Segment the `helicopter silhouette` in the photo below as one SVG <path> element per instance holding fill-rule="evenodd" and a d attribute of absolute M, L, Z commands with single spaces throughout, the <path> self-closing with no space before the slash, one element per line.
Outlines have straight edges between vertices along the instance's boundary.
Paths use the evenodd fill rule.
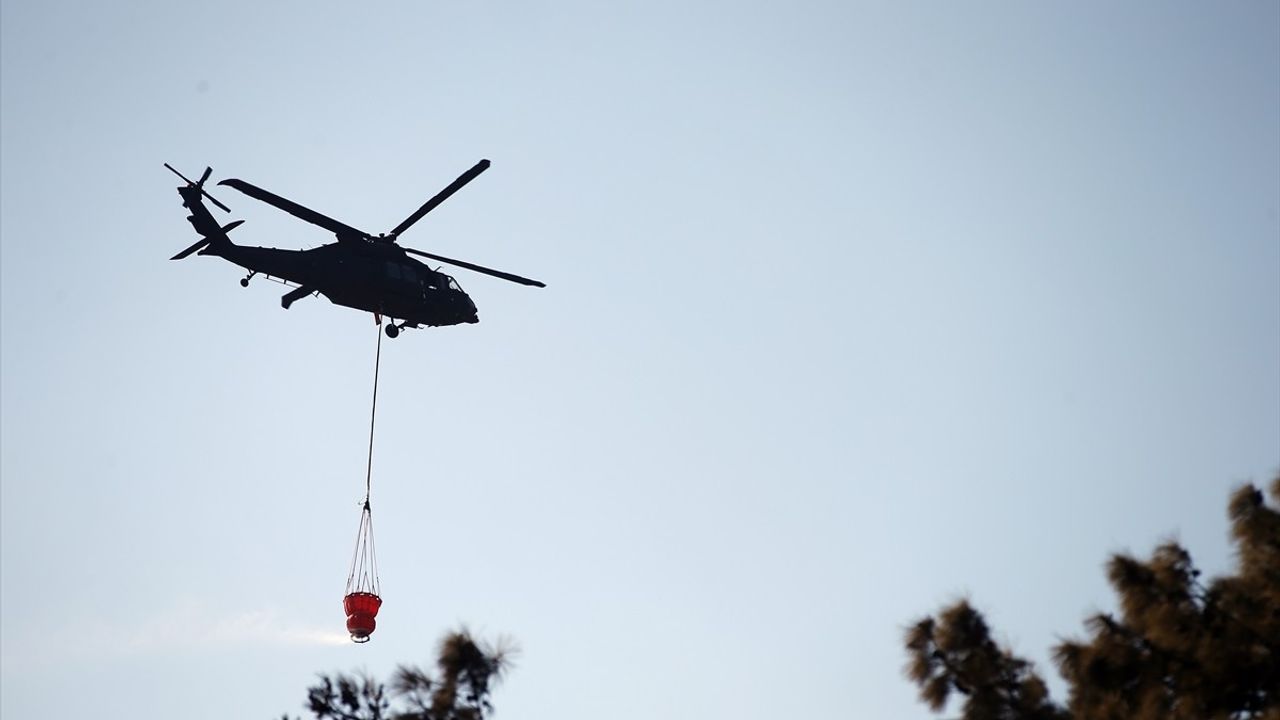
<path fill-rule="evenodd" d="M 165 162 L 165 166 L 187 183 L 177 189 L 189 214 L 187 219 L 202 238 L 170 259 L 180 260 L 194 253 L 221 257 L 250 271 L 239 283 L 245 288 L 258 273 L 296 288 L 282 296 L 281 303 L 286 310 L 296 301 L 318 292 L 335 304 L 373 313 L 380 325 L 382 316 L 391 319 L 384 332 L 394 339 L 402 329 L 479 322 L 475 304 L 452 277 L 409 256 L 415 255 L 529 286 L 545 287 L 544 282 L 398 245 L 399 235 L 491 166 L 486 158 L 465 172 L 389 232 L 373 236 L 244 181 L 230 178 L 219 183 L 334 233 L 338 241 L 308 250 L 294 250 L 238 245 L 230 241 L 229 232 L 244 222 L 240 219 L 221 226 L 202 201 L 206 198 L 225 212 L 231 211 L 203 188 L 212 171 L 209 167 L 194 183 Z"/>

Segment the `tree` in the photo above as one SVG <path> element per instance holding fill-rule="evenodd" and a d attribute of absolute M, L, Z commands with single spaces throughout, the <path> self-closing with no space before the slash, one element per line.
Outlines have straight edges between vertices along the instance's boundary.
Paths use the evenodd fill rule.
<path fill-rule="evenodd" d="M 389 693 L 385 685 L 366 675 L 321 675 L 318 683 L 308 689 L 307 707 L 317 720 L 483 720 L 493 712 L 489 694 L 509 667 L 512 650 L 509 644 L 490 646 L 480 644 L 465 629 L 448 635 L 440 643 L 437 662 L 438 676 L 433 676 L 417 667 L 400 665 L 393 676 Z M 392 708 L 391 697 L 401 700 L 399 707 Z"/>
<path fill-rule="evenodd" d="M 1065 705 L 1053 701 L 1031 663 L 996 645 L 981 613 L 962 600 L 907 629 L 905 639 L 910 658 L 906 674 L 918 685 L 922 700 L 938 713 L 956 693 L 964 698 L 962 720 L 1280 720 L 1280 475 L 1268 489 L 1276 508 L 1268 506 L 1261 491 L 1249 484 L 1232 493 L 1228 511 L 1238 564 L 1237 572 L 1203 585 L 1187 551 L 1175 542 L 1162 544 L 1146 562 L 1118 553 L 1107 564 L 1108 579 L 1119 598 L 1119 616 L 1102 612 L 1087 619 L 1088 639 L 1064 641 L 1053 650 L 1054 663 L 1067 684 L 1069 696 Z"/>

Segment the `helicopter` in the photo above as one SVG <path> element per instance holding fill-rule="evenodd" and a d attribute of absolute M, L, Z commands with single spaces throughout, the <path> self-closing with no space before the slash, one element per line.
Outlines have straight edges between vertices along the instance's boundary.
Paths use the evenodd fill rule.
<path fill-rule="evenodd" d="M 305 251 L 238 245 L 230 241 L 229 232 L 243 223 L 240 219 L 221 226 L 203 202 L 205 198 L 226 213 L 231 211 L 203 188 L 213 171 L 208 166 L 198 181 L 192 181 L 165 162 L 167 168 L 187 183 L 177 189 L 190 214 L 187 218 L 201 239 L 170 258 L 179 261 L 194 253 L 221 257 L 250 271 L 239 283 L 245 288 L 256 274 L 296 287 L 281 298 L 282 307 L 288 309 L 294 302 L 316 293 L 325 295 L 332 303 L 373 313 L 380 325 L 384 316 L 391 320 L 384 329 L 388 337 L 395 339 L 403 328 L 435 327 L 479 322 L 475 303 L 450 276 L 409 256 L 415 255 L 529 286 L 546 287 L 540 281 L 398 245 L 399 235 L 491 166 L 490 161 L 483 158 L 390 231 L 374 236 L 239 179 L 226 179 L 219 183 L 334 233 L 338 241 Z"/>

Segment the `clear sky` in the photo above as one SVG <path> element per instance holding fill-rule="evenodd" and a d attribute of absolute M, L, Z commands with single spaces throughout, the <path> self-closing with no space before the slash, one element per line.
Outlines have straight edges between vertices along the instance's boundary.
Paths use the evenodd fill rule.
<path fill-rule="evenodd" d="M 265 718 L 298 712 L 316 672 L 364 668 L 385 678 L 397 662 L 431 662 L 438 637 L 460 624 L 520 643 L 519 663 L 494 699 L 501 718 L 927 718 L 903 675 L 902 627 L 967 593 L 1013 647 L 1045 665 L 1048 647 L 1112 600 L 1101 573 L 1107 554 L 1179 537 L 1209 574 L 1230 568 L 1225 505 L 1230 488 L 1280 470 L 1280 10 L 1275 2 L 981 3 L 711 2 L 87 2 L 4 0 L 0 22 L 0 450 L 0 713 L 6 718 Z M 166 259 L 195 240 L 163 163 L 250 181 L 373 233 L 387 230 L 481 157 L 493 168 L 405 234 L 404 244 L 542 279 L 545 290 L 454 272 L 479 306 L 480 325 L 407 332 L 384 346 L 372 499 L 385 604 L 372 643 L 343 642 L 341 600 L 363 489 L 375 327 L 370 316 L 313 297 L 282 311 L 279 284 L 237 285 L 241 270 L 216 258 Z M 333 236 L 223 187 L 241 243 L 303 248 Z"/>

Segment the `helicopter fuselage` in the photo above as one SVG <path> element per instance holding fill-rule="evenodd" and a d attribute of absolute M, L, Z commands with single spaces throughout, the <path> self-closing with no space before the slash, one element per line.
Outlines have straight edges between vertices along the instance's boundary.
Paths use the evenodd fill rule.
<path fill-rule="evenodd" d="M 397 245 L 350 239 L 307 250 L 293 250 L 237 245 L 228 241 L 210 243 L 198 253 L 221 257 L 255 273 L 295 283 L 300 287 L 281 301 L 286 308 L 294 301 L 314 292 L 322 294 L 335 304 L 402 320 L 406 326 L 442 326 L 479 322 L 475 305 L 453 278 L 407 256 Z"/>

